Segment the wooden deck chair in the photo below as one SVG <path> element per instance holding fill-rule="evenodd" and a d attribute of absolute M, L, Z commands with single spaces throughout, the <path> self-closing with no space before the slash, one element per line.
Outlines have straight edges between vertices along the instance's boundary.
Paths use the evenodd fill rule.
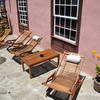
<path fill-rule="evenodd" d="M 42 38 L 41 38 L 36 41 L 31 38 L 25 45 L 18 49 L 17 47 L 17 49 L 15 48 L 9 50 L 10 53 L 15 54 L 15 56 L 23 56 L 27 53 L 33 52 L 32 51 L 38 44 Z"/>
<path fill-rule="evenodd" d="M 6 41 L 5 44 L 7 46 L 8 46 L 7 50 L 11 47 L 17 47 L 21 45 L 22 45 L 22 43 L 26 40 L 27 36 L 28 38 L 31 33 L 31 32 L 27 30 L 23 30 L 25 31 L 21 34 L 15 39 Z"/>
<path fill-rule="evenodd" d="M 0 38 L 0 42 L 3 42 L 7 37 L 11 31 L 11 29 L 5 29 L 4 35 L 1 37 Z"/>
<path fill-rule="evenodd" d="M 70 61 L 67 61 L 66 59 L 70 53 L 71 52 L 64 52 L 63 58 L 62 59 L 58 67 L 57 71 L 56 71 L 46 80 L 47 81 L 42 83 L 42 84 L 48 87 L 49 87 L 47 91 L 46 90 L 47 94 L 46 94 L 47 96 L 49 92 L 53 89 L 54 90 L 69 94 L 70 96 L 69 95 L 69 100 L 72 100 L 75 93 L 78 87 L 82 84 L 82 79 L 80 82 L 79 77 L 80 67 L 82 66 L 83 58 L 85 57 L 81 56 L 81 59 L 79 63 L 74 63 Z M 71 55 L 78 55 L 74 53 L 74 54 Z M 48 91 L 49 89 L 50 91 Z"/>

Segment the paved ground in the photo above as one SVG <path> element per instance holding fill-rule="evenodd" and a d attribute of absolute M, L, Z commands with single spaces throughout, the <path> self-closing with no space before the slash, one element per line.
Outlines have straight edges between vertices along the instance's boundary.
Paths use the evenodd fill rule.
<path fill-rule="evenodd" d="M 47 87 L 46 87 L 40 84 L 55 70 L 52 70 L 37 77 L 35 77 L 31 79 L 29 77 L 29 73 L 25 71 L 26 72 L 22 72 L 22 66 L 17 63 L 13 60 L 12 59 L 13 55 L 9 53 L 6 49 L 7 48 L 1 48 L 0 51 L 0 56 L 5 58 L 5 62 L 1 64 L 0 62 L 0 100 L 54 100 L 53 98 L 49 97 L 45 97 Z M 77 100 L 100 100 L 100 93 L 96 93 L 93 88 L 93 82 L 92 78 L 89 78 L 87 77 L 84 82 L 81 88 L 77 97 Z M 65 100 L 63 99 L 54 99 L 57 100 Z M 25 66 L 26 69 L 29 67 Z M 59 94 L 58 96 L 60 96 Z M 11 36 L 10 37 L 11 39 Z"/>

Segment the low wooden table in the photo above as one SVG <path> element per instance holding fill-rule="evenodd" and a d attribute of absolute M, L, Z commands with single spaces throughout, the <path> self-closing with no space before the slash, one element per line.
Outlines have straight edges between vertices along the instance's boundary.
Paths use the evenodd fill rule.
<path fill-rule="evenodd" d="M 59 65 L 59 61 L 60 55 L 58 53 L 51 49 L 46 49 L 48 50 L 41 51 L 34 54 L 31 54 L 22 58 L 21 59 L 23 72 L 24 70 L 24 63 L 28 65 L 29 68 L 30 78 L 32 78 L 32 67 L 35 65 L 43 62 L 54 58 L 57 57 L 58 59 L 58 63 Z"/>

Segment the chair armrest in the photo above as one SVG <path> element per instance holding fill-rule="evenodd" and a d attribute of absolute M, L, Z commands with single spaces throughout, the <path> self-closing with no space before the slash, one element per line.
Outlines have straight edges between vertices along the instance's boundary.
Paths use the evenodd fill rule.
<path fill-rule="evenodd" d="M 6 43 L 10 43 L 16 41 L 16 39 L 12 39 L 14 40 L 10 40 L 6 41 Z"/>
<path fill-rule="evenodd" d="M 46 81 L 46 83 L 52 80 L 54 76 L 56 73 L 56 71 L 48 77 Z"/>
<path fill-rule="evenodd" d="M 14 47 L 18 47 L 23 44 L 21 43 L 13 43 L 12 46 Z"/>

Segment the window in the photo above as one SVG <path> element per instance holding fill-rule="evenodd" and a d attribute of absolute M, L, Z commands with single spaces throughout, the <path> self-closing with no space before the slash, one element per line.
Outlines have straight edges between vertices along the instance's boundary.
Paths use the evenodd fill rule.
<path fill-rule="evenodd" d="M 17 3 L 18 7 L 17 5 L 18 9 L 18 13 L 19 25 L 20 27 L 19 28 L 23 28 L 23 31 L 25 27 L 28 27 L 28 16 L 27 11 L 28 13 L 27 8 L 27 0 L 17 0 Z M 22 27 L 22 26 L 23 26 L 24 27 Z"/>
<path fill-rule="evenodd" d="M 59 37 L 57 38 L 61 39 L 65 41 L 68 41 L 70 43 L 76 44 L 77 40 L 77 31 L 78 33 L 77 29 L 78 15 L 79 4 L 79 0 L 53 0 L 53 11 L 54 25 L 54 29 L 53 27 L 54 31 L 54 37 Z"/>

